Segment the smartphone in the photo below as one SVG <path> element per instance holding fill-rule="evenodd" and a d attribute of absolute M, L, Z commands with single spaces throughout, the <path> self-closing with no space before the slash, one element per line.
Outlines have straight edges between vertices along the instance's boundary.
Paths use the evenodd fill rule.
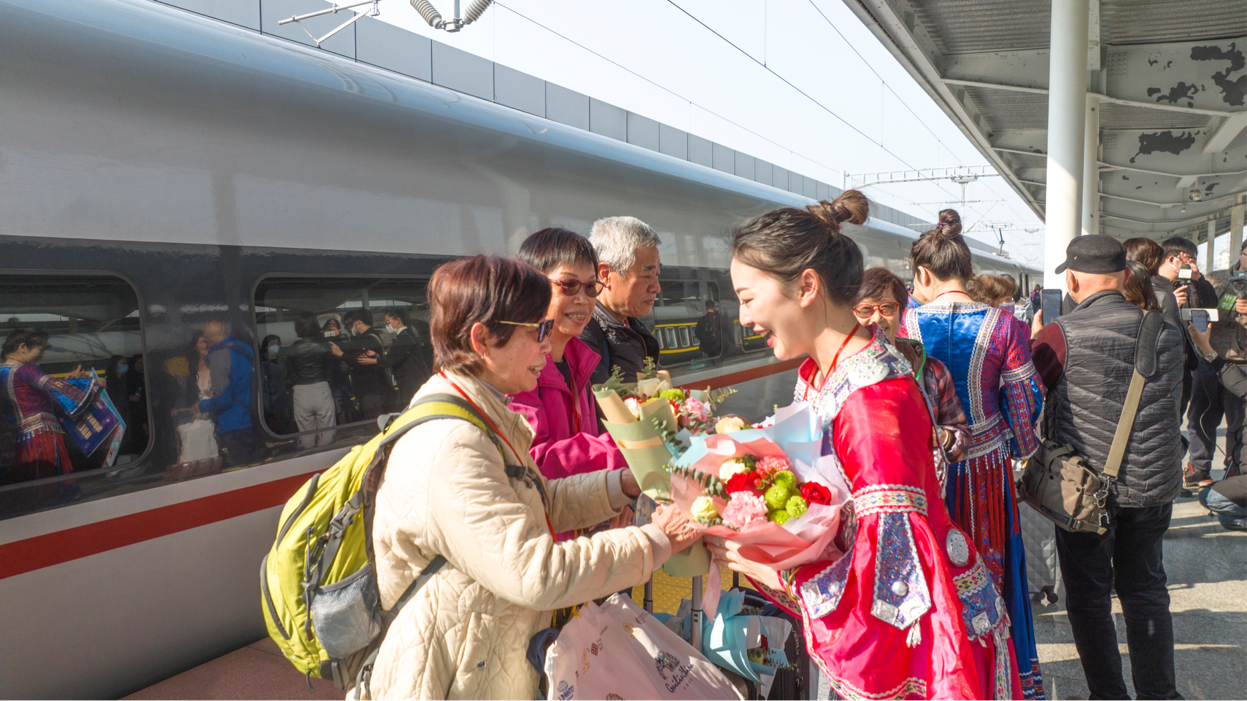
<path fill-rule="evenodd" d="M 1203 309 L 1192 309 L 1190 312 L 1190 322 L 1195 329 L 1201 333 L 1207 333 L 1209 326 L 1209 316 L 1207 310 Z"/>
<path fill-rule="evenodd" d="M 1182 308 L 1180 311 L 1180 319 L 1184 322 L 1192 324 L 1196 329 L 1202 333 L 1207 331 L 1209 324 L 1220 321 L 1218 308 Z"/>
<path fill-rule="evenodd" d="M 1064 292 L 1058 289 L 1043 289 L 1041 293 L 1041 309 L 1043 316 L 1043 322 L 1046 324 L 1051 323 L 1057 319 L 1061 314 Z"/>

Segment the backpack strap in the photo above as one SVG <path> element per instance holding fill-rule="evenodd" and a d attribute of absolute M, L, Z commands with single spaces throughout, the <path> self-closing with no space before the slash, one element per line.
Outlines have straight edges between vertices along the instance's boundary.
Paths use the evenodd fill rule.
<path fill-rule="evenodd" d="M 457 419 L 471 423 L 484 432 L 497 447 L 505 465 L 506 461 L 501 443 L 487 423 L 475 409 L 456 396 L 447 394 L 433 394 L 422 398 L 396 418 L 389 421 L 382 440 L 376 445 L 372 465 L 368 468 L 361 487 L 332 519 L 323 548 L 317 556 L 307 562 L 305 576 L 305 596 L 310 604 L 310 598 L 333 562 L 342 544 L 345 531 L 358 513 L 365 512 L 368 547 L 371 548 L 371 502 L 368 495 L 375 493 L 385 466 L 384 451 L 393 445 L 408 431 L 426 422 L 444 419 Z"/>

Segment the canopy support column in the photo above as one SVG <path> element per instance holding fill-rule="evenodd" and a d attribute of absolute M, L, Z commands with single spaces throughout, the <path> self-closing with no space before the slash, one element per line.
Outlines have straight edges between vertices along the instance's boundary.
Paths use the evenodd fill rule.
<path fill-rule="evenodd" d="M 1229 266 L 1232 270 L 1239 260 L 1239 252 L 1243 239 L 1244 217 L 1247 206 L 1240 204 L 1232 208 L 1231 213 L 1231 223 L 1229 235 Z"/>
<path fill-rule="evenodd" d="M 1098 100 L 1089 92 L 1086 97 L 1083 160 L 1081 217 L 1081 235 L 1099 234 L 1099 123 Z"/>
<path fill-rule="evenodd" d="M 1048 118 L 1044 261 L 1045 287 L 1065 289 L 1064 277 L 1055 275 L 1054 270 L 1065 258 L 1066 247 L 1080 232 L 1082 227 L 1081 214 L 1086 112 L 1087 108 L 1089 0 L 1051 0 L 1051 37 Z"/>

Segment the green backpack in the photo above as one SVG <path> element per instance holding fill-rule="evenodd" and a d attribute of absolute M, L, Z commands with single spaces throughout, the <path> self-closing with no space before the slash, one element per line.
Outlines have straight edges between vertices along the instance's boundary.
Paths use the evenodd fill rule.
<path fill-rule="evenodd" d="M 384 430 L 366 444 L 357 446 L 328 470 L 312 477 L 284 506 L 275 543 L 261 563 L 262 608 L 269 634 L 293 665 L 308 677 L 332 679 L 342 691 L 356 685 L 356 697 L 365 692 L 372 664 L 386 629 L 402 607 L 447 561 L 440 555 L 428 564 L 389 611 L 382 611 L 372 544 L 372 524 L 376 493 L 394 444 L 409 430 L 428 421 L 443 419 L 465 420 L 483 430 L 502 451 L 498 439 L 482 416 L 459 396 L 436 394 L 422 398 L 402 414 L 390 418 Z"/>

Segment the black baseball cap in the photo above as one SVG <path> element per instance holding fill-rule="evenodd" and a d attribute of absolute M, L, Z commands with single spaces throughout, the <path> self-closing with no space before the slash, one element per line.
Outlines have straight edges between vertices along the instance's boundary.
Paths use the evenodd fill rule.
<path fill-rule="evenodd" d="M 1078 272 L 1093 273 L 1116 273 L 1126 269 L 1126 252 L 1121 243 L 1111 236 L 1097 234 L 1076 237 L 1067 247 L 1067 258 L 1054 272 L 1061 273 L 1068 269 Z"/>

